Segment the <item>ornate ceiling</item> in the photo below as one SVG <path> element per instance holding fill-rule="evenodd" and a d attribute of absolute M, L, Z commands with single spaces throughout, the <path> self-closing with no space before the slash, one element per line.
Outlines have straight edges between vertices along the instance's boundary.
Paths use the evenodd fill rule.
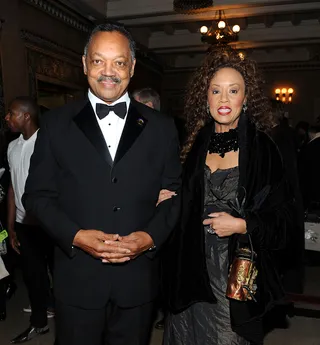
<path fill-rule="evenodd" d="M 233 0 L 215 0 L 213 7 L 198 11 L 192 14 L 184 14 L 173 12 L 173 0 L 108 0 L 64 0 L 63 3 L 71 7 L 93 22 L 101 22 L 106 18 L 123 23 L 130 28 L 136 40 L 159 57 L 167 69 L 176 68 L 192 68 L 198 65 L 208 47 L 201 42 L 201 35 L 198 29 L 203 25 L 210 25 L 215 16 L 215 11 L 223 9 L 230 25 L 239 24 L 241 28 L 238 41 L 234 46 L 249 53 L 262 64 L 281 63 L 299 63 L 311 61 L 319 58 L 320 48 L 320 1 L 272 0 L 246 0 L 245 2 Z"/>

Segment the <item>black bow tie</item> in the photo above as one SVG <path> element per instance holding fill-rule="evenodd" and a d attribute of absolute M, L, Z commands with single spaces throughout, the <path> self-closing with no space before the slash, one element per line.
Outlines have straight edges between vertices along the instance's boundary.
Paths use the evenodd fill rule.
<path fill-rule="evenodd" d="M 109 106 L 105 104 L 99 103 L 96 104 L 96 113 L 100 120 L 104 118 L 108 115 L 110 111 L 112 111 L 118 116 L 123 119 L 125 118 L 127 111 L 127 107 L 126 102 L 121 102 L 111 106 Z"/>

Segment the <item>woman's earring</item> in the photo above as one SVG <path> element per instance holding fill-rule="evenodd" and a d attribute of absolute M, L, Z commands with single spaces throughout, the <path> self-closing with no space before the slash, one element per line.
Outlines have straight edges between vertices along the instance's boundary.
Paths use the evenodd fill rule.
<path fill-rule="evenodd" d="M 208 102 L 207 105 L 207 114 L 210 115 L 210 108 Z"/>
<path fill-rule="evenodd" d="M 244 102 L 243 107 L 242 109 L 245 114 L 248 108 L 246 102 L 245 104 Z"/>

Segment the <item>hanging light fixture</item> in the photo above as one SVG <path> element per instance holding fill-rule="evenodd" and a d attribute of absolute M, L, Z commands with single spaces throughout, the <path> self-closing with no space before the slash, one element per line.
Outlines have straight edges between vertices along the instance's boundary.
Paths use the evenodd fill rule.
<path fill-rule="evenodd" d="M 176 12 L 185 13 L 192 13 L 192 11 L 197 10 L 208 8 L 213 6 L 213 0 L 174 0 L 174 9 Z"/>
<path fill-rule="evenodd" d="M 223 10 L 218 10 L 220 11 L 216 11 L 215 18 L 211 26 L 212 27 L 203 26 L 200 28 L 200 32 L 202 35 L 201 39 L 203 43 L 214 44 L 227 44 L 231 42 L 234 42 L 238 40 L 238 34 L 241 29 L 239 25 L 235 25 L 231 28 L 228 23 L 226 19 L 225 14 Z"/>

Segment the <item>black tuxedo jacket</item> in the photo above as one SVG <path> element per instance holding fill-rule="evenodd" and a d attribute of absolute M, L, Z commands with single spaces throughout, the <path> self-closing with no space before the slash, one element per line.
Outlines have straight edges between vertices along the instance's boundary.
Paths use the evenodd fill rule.
<path fill-rule="evenodd" d="M 320 164 L 319 160 L 320 150 L 320 138 L 316 138 L 308 143 L 301 151 L 299 155 L 299 173 L 301 189 L 303 197 L 304 207 L 305 210 L 309 210 L 310 213 L 319 213 L 320 203 L 320 184 L 319 180 L 320 172 Z"/>
<path fill-rule="evenodd" d="M 179 157 L 178 136 L 172 119 L 132 100 L 127 117 L 126 122 L 114 161 L 112 160 L 90 103 L 89 100 L 73 103 L 49 112 L 44 116 L 32 158 L 23 200 L 27 210 L 33 213 L 57 244 L 55 259 L 54 284 L 56 297 L 65 303 L 87 309 L 103 307 L 111 297 L 122 307 L 136 306 L 150 301 L 156 296 L 158 288 L 158 264 L 157 253 L 168 237 L 176 222 L 179 211 L 179 199 L 175 197 L 162 203 L 156 208 L 159 191 L 163 188 L 178 190 L 180 186 L 181 167 Z M 151 235 L 157 248 L 155 252 L 149 252 L 125 264 L 105 264 L 77 248 L 72 248 L 73 239 L 79 229 L 97 229 L 105 232 L 126 235 L 138 230 L 146 231 Z"/>

